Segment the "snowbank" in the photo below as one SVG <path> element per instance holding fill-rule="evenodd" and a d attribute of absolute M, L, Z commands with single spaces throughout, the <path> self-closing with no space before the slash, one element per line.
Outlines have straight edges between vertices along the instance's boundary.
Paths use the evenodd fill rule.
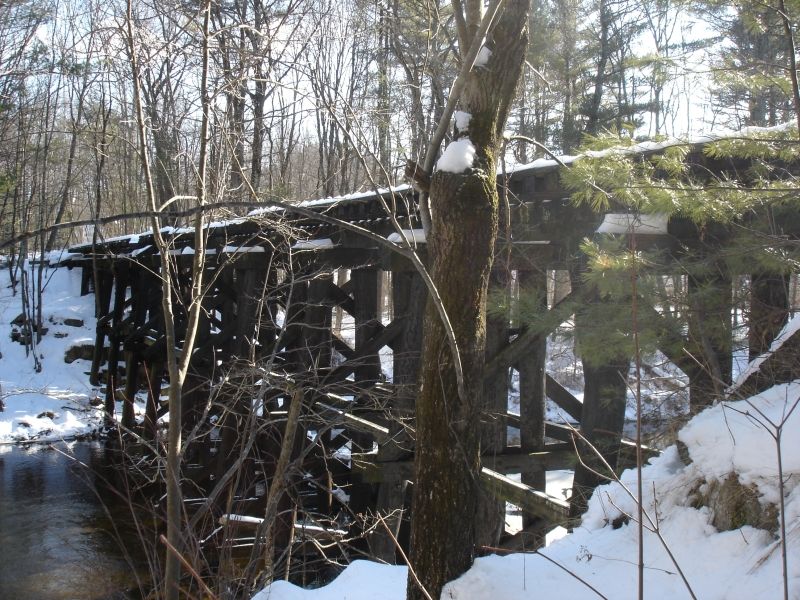
<path fill-rule="evenodd" d="M 88 383 L 89 362 L 79 359 L 67 365 L 64 361 L 65 351 L 75 343 L 93 344 L 95 323 L 93 295 L 80 297 L 80 272 L 76 270 L 46 268 L 44 274 L 46 284 L 43 303 L 44 326 L 49 330 L 35 350 L 42 364 L 41 372 L 36 373 L 32 356 L 26 356 L 24 346 L 11 340 L 12 322 L 21 312 L 19 292 L 14 296 L 9 285 L 9 274 L 5 268 L 0 274 L 0 398 L 5 405 L 5 410 L 0 413 L 0 443 L 39 441 L 44 442 L 65 439 L 90 433 L 102 424 L 102 409 L 90 405 L 100 392 L 91 388 Z"/>
<path fill-rule="evenodd" d="M 785 421 L 782 443 L 787 526 L 790 598 L 800 598 L 800 447 L 800 408 L 787 416 L 800 395 L 800 381 L 773 388 L 746 401 L 722 403 L 694 417 L 678 436 L 686 446 L 690 460 L 687 466 L 673 445 L 643 469 L 644 507 L 650 518 L 644 536 L 645 572 L 645 598 L 656 600 L 691 598 L 688 588 L 702 600 L 746 600 L 783 597 L 780 545 L 775 533 L 749 526 L 720 532 L 712 524 L 712 510 L 697 503 L 707 485 L 736 473 L 741 484 L 754 487 L 762 503 L 776 503 L 779 498 L 776 445 L 765 423 Z M 469 572 L 446 587 L 441 596 L 449 600 L 516 600 L 524 598 L 550 598 L 589 599 L 603 597 L 615 600 L 637 598 L 637 548 L 636 503 L 629 491 L 636 494 L 636 473 L 632 470 L 624 472 L 621 481 L 597 488 L 579 528 L 542 551 L 542 555 L 520 554 L 479 558 Z M 404 600 L 406 569 L 358 561 L 349 566 L 330 586 L 314 590 L 302 590 L 282 581 L 255 595 L 256 600 L 320 600 L 369 599 Z"/>
<path fill-rule="evenodd" d="M 774 354 L 779 351 L 782 346 L 800 330 L 800 315 L 794 315 L 786 324 L 775 338 L 771 344 L 769 350 L 758 356 L 752 361 L 741 371 L 733 384 L 728 391 L 732 392 L 745 383 L 749 377 L 758 372 L 764 363 Z"/>

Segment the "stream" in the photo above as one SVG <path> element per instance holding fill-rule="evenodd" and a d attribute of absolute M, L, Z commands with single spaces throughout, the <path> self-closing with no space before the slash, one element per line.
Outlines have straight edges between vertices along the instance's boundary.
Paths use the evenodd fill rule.
<path fill-rule="evenodd" d="M 0 445 L 0 600 L 90 600 L 135 598 L 124 591 L 137 588 L 134 573 L 114 537 L 114 523 L 124 523 L 124 515 L 111 520 L 93 486 L 94 477 L 88 466 L 103 464 L 102 444 L 90 442 L 76 442 L 71 444 L 24 446 Z"/>

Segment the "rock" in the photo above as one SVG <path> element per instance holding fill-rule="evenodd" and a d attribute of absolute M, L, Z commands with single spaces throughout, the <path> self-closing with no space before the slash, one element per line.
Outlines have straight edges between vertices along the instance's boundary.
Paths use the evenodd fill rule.
<path fill-rule="evenodd" d="M 11 334 L 11 340 L 19 343 L 22 345 L 27 345 L 30 341 L 30 337 L 27 331 L 20 331 L 17 327 L 13 327 Z M 50 329 L 43 327 L 41 329 L 41 337 L 47 334 Z M 36 332 L 36 329 L 33 330 Z"/>
<path fill-rule="evenodd" d="M 682 463 L 687 466 L 691 464 L 692 460 L 689 452 L 688 447 L 685 443 L 680 440 L 676 440 L 676 445 L 679 457 Z"/>
<path fill-rule="evenodd" d="M 70 364 L 76 360 L 80 359 L 87 360 L 92 360 L 94 351 L 94 346 L 89 344 L 82 344 L 69 347 L 65 352 L 64 360 L 66 364 Z"/>
<path fill-rule="evenodd" d="M 104 400 L 98 396 L 96 396 L 90 400 L 90 405 L 94 407 L 98 407 L 104 405 Z"/>
<path fill-rule="evenodd" d="M 45 411 L 37 415 L 37 418 L 42 419 L 40 418 L 45 418 L 54 419 L 56 415 L 51 411 Z"/>
<path fill-rule="evenodd" d="M 64 332 L 58 332 L 54 333 L 54 335 L 55 338 L 62 339 L 68 337 L 68 334 Z"/>
<path fill-rule="evenodd" d="M 778 530 L 778 511 L 776 506 L 772 504 L 762 504 L 755 486 L 746 486 L 741 483 L 735 473 L 730 473 L 724 481 L 717 480 L 709 482 L 704 493 L 697 492 L 692 504 L 696 509 L 706 505 L 712 512 L 712 524 L 720 531 L 728 531 L 737 529 L 747 525 L 774 533 Z"/>
<path fill-rule="evenodd" d="M 63 320 L 63 324 L 67 326 L 74 327 L 83 327 L 85 322 L 81 319 L 73 318 L 67 318 Z"/>

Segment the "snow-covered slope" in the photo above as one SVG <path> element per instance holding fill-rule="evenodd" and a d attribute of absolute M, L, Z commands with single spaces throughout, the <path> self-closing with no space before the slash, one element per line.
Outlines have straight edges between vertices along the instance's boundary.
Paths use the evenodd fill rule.
<path fill-rule="evenodd" d="M 775 424 L 783 423 L 781 442 L 788 554 L 789 598 L 800 598 L 800 408 L 791 412 L 800 397 L 800 381 L 777 386 L 749 400 L 719 404 L 694 417 L 678 435 L 689 456 L 672 446 L 643 469 L 644 507 L 649 518 L 644 537 L 645 575 L 645 599 L 669 600 L 694 597 L 705 600 L 745 600 L 783 598 L 783 577 L 778 522 L 772 518 L 770 531 L 747 525 L 723 532 L 714 527 L 714 510 L 703 503 L 733 472 L 760 503 L 777 507 L 780 493 Z M 469 572 L 446 587 L 441 597 L 450 600 L 516 600 L 524 598 L 610 599 L 620 600 L 637 598 L 636 472 L 630 470 L 619 481 L 597 489 L 579 528 L 538 554 L 519 554 L 479 558 Z M 328 587 L 305 591 L 285 582 L 277 582 L 254 597 L 258 600 L 346 600 L 361 599 L 402 600 L 405 596 L 405 569 L 360 561 L 353 564 Z"/>
<path fill-rule="evenodd" d="M 43 303 L 44 326 L 49 330 L 35 350 L 42 364 L 41 372 L 35 372 L 33 357 L 26 355 L 24 346 L 11 340 L 11 323 L 21 312 L 19 289 L 14 296 L 10 287 L 8 270 L 4 267 L 0 272 L 0 380 L 0 399 L 5 405 L 5 410 L 0 413 L 0 443 L 27 441 L 53 441 L 89 433 L 103 422 L 101 409 L 89 405 L 97 393 L 88 386 L 89 361 L 77 360 L 68 365 L 64 361 L 65 352 L 72 344 L 93 344 L 95 325 L 93 295 L 80 297 L 80 271 L 48 268 L 44 270 L 45 289 Z"/>

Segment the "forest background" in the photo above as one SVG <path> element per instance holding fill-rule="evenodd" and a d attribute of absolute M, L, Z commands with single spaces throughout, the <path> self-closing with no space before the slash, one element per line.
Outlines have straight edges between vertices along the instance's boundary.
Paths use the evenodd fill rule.
<path fill-rule="evenodd" d="M 407 159 L 420 162 L 446 103 L 460 60 L 450 3 L 423 1 L 359 2 L 234 0 L 212 4 L 208 78 L 210 199 L 247 200 L 246 180 L 260 197 L 296 201 L 337 195 L 402 182 Z M 196 6 L 178 2 L 135 2 L 131 7 L 136 39 L 126 42 L 128 7 L 122 2 L 12 0 L 0 5 L 0 239 L 60 222 L 140 212 L 145 205 L 145 182 L 139 157 L 130 53 L 136 52 L 156 190 L 161 203 L 193 194 L 200 149 L 202 33 Z M 510 133 L 534 139 L 557 155 L 575 153 L 585 136 L 611 132 L 624 137 L 680 135 L 705 130 L 780 123 L 794 114 L 791 77 L 794 19 L 791 4 L 605 0 L 597 1 L 533 2 L 530 15 L 530 43 L 520 85 L 506 124 Z M 543 148 L 521 139 L 508 143 L 504 157 L 509 163 L 525 163 L 545 154 Z M 52 247 L 91 240 L 91 226 L 30 242 Z M 130 218 L 103 226 L 101 237 L 148 229 L 149 220 Z"/>

